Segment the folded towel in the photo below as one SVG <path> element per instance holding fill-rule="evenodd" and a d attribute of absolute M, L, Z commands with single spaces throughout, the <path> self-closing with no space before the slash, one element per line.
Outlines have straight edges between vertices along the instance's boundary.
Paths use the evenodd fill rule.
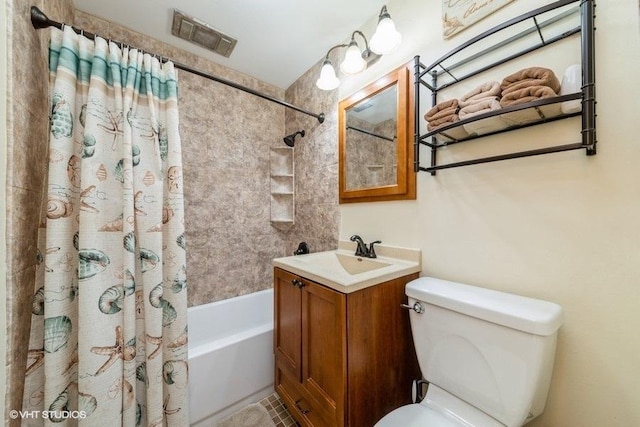
<path fill-rule="evenodd" d="M 553 89 L 547 86 L 531 86 L 514 91 L 504 95 L 500 101 L 501 107 L 506 107 L 512 105 L 516 105 L 533 101 L 544 98 L 553 97 L 557 95 Z"/>
<path fill-rule="evenodd" d="M 499 82 L 495 81 L 491 81 L 483 84 L 477 87 L 471 91 L 464 95 L 459 99 L 459 103 L 460 107 L 464 107 L 479 100 L 489 97 L 499 97 L 501 94 L 501 86 Z"/>
<path fill-rule="evenodd" d="M 431 121 L 427 123 L 427 128 L 429 132 L 445 126 L 450 124 L 458 122 L 460 119 L 457 113 L 449 116 L 439 119 L 435 121 Z"/>
<path fill-rule="evenodd" d="M 540 106 L 534 109 L 529 108 L 502 114 L 500 116 L 503 120 L 513 125 L 517 124 L 520 125 L 539 121 L 544 118 L 550 118 L 559 115 L 561 112 L 560 104 L 556 103 L 554 104 L 549 104 Z"/>
<path fill-rule="evenodd" d="M 443 110 L 438 111 L 437 113 L 431 116 L 427 120 L 427 116 L 425 114 L 425 119 L 430 123 L 435 123 L 439 121 L 446 121 L 450 116 L 457 115 L 459 108 L 459 107 L 455 106 L 457 107 L 450 107 Z"/>
<path fill-rule="evenodd" d="M 457 113 L 459 106 L 458 99 L 452 99 L 445 101 L 441 102 L 436 105 L 427 112 L 424 117 L 428 122 L 453 114 Z"/>
<path fill-rule="evenodd" d="M 438 133 L 437 137 L 438 141 L 446 142 L 454 140 L 460 140 L 465 138 L 469 136 L 468 132 L 465 130 L 464 126 L 457 126 L 442 132 Z"/>
<path fill-rule="evenodd" d="M 494 116 L 478 121 L 467 123 L 463 125 L 466 132 L 473 135 L 483 135 L 489 133 L 498 131 L 507 128 L 510 124 L 499 115 L 498 116 Z"/>
<path fill-rule="evenodd" d="M 523 69 L 504 78 L 501 84 L 502 98 L 512 92 L 525 88 L 533 86 L 546 86 L 552 89 L 557 94 L 560 90 L 560 83 L 553 71 L 547 68 L 539 67 L 532 67 Z"/>
<path fill-rule="evenodd" d="M 467 118 L 475 116 L 486 113 L 492 111 L 497 110 L 502 108 L 498 99 L 496 96 L 489 97 L 478 99 L 474 102 L 461 108 L 458 114 L 461 120 Z"/>
<path fill-rule="evenodd" d="M 427 112 L 424 117 L 428 124 L 427 129 L 431 131 L 443 126 L 459 121 L 458 113 L 459 107 L 458 99 L 451 99 L 439 103 Z"/>

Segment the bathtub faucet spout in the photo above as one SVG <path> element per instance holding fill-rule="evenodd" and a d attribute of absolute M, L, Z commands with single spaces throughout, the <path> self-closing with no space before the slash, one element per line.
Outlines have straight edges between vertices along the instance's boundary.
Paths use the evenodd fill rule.
<path fill-rule="evenodd" d="M 300 243 L 298 247 L 293 253 L 293 255 L 299 255 L 308 254 L 311 252 L 307 243 L 303 241 L 303 242 Z"/>

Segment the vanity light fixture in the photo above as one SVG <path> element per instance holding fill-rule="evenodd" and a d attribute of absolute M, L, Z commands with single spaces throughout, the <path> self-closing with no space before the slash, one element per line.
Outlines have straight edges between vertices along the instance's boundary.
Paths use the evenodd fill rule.
<path fill-rule="evenodd" d="M 385 5 L 381 10 L 377 27 L 375 32 L 371 39 L 371 50 L 377 54 L 381 55 L 389 53 L 401 43 L 401 34 L 396 29 L 395 25 L 390 16 Z"/>
<path fill-rule="evenodd" d="M 365 58 L 368 58 L 371 54 L 367 41 L 363 33 L 359 31 L 354 31 L 351 37 L 351 40 L 347 48 L 344 59 L 340 65 L 340 70 L 346 75 L 356 74 L 366 69 L 368 64 Z M 361 52 L 359 47 L 355 40 L 355 34 L 360 34 L 363 38 L 365 42 L 365 50 Z"/>
<path fill-rule="evenodd" d="M 371 48 L 366 37 L 362 32 L 357 30 L 352 33 L 349 44 L 340 44 L 332 47 L 327 53 L 324 60 L 319 79 L 316 82 L 316 86 L 322 90 L 332 90 L 338 87 L 340 82 L 336 75 L 335 70 L 329 58 L 330 53 L 337 48 L 346 48 L 345 56 L 340 66 L 341 72 L 346 75 L 355 74 L 363 71 L 370 65 L 374 63 L 384 54 L 389 53 L 401 43 L 401 34 L 397 31 L 385 5 L 380 11 L 378 23 L 376 30 L 371 40 Z M 355 39 L 355 35 L 359 35 L 364 41 L 365 50 L 361 50 Z"/>

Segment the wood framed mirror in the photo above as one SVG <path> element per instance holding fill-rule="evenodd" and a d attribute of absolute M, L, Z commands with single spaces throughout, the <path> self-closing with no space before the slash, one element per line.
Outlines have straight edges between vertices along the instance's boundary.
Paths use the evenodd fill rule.
<path fill-rule="evenodd" d="M 385 75 L 339 103 L 338 117 L 339 139 L 339 203 L 346 203 L 416 199 L 416 178 L 413 169 L 413 148 L 414 124 L 413 99 L 409 65 L 407 64 Z"/>

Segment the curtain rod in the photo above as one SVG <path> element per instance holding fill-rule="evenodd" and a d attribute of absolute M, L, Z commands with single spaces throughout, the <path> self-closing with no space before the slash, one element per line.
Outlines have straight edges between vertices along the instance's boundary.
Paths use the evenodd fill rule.
<path fill-rule="evenodd" d="M 368 130 L 353 126 L 346 126 L 347 130 L 351 129 L 362 133 L 382 139 L 393 142 L 395 140 L 395 136 L 392 138 L 382 135 L 369 131 Z"/>
<path fill-rule="evenodd" d="M 175 68 L 206 78 L 251 94 L 316 118 L 322 124 L 325 119 L 325 113 L 316 114 L 276 98 L 259 92 L 250 88 L 239 84 L 201 71 L 180 63 L 173 61 Z M 36 6 L 31 6 L 31 20 L 32 24 L 35 29 L 41 29 L 53 26 L 62 30 L 66 24 L 54 21 L 50 19 Z M 88 38 L 94 40 L 97 34 L 95 34 L 69 26 L 77 33 L 82 34 Z M 121 42 L 110 40 L 122 47 L 128 45 Z M 154 56 L 164 58 L 164 56 L 153 54 Z"/>

